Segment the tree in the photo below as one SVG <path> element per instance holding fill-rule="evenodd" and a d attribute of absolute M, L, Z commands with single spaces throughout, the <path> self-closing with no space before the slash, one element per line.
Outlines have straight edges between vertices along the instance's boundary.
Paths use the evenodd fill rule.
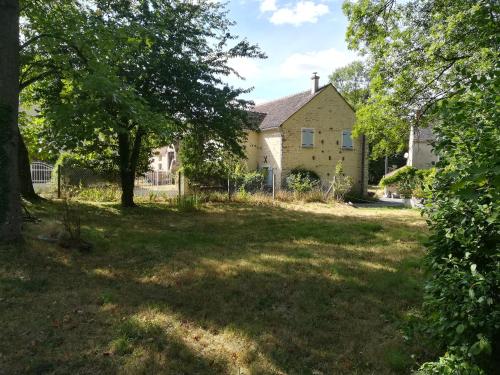
<path fill-rule="evenodd" d="M 365 104 L 369 97 L 369 84 L 370 80 L 369 73 L 369 69 L 367 65 L 361 61 L 355 61 L 345 66 L 337 69 L 328 77 L 330 81 L 337 89 L 354 109 L 358 108 L 363 104 Z"/>
<path fill-rule="evenodd" d="M 329 78 L 336 88 L 356 111 L 357 121 L 354 130 L 354 134 L 358 136 L 363 134 L 367 135 L 370 141 L 369 146 L 369 183 L 377 183 L 381 179 L 385 172 L 385 157 L 393 165 L 401 166 L 406 164 L 406 160 L 402 155 L 402 151 L 406 150 L 407 145 L 406 141 L 408 133 L 403 122 L 400 127 L 391 127 L 385 132 L 378 131 L 379 126 L 384 126 L 387 122 L 387 114 L 383 113 L 379 114 L 379 118 L 375 119 L 377 112 L 368 105 L 370 97 L 370 70 L 369 63 L 358 61 L 354 61 L 346 66 L 336 69 Z M 368 122 L 367 117 L 371 117 Z"/>
<path fill-rule="evenodd" d="M 19 54 L 18 50 L 19 40 L 19 3 L 15 0 L 0 0 L 0 129 L 0 240 L 9 241 L 18 239 L 21 235 L 21 219 L 17 167 L 18 169 L 17 157 L 18 137 L 17 139 L 18 125 L 17 121 L 18 117 L 19 89 L 18 85 L 19 67 Z"/>
<path fill-rule="evenodd" d="M 70 54 L 68 69 L 61 70 L 53 77 L 49 76 L 36 84 L 33 90 L 33 98 L 38 101 L 54 136 L 64 147 L 94 150 L 104 143 L 115 150 L 120 171 L 122 190 L 122 205 L 133 206 L 133 186 L 140 154 L 151 150 L 143 150 L 144 139 L 151 137 L 173 141 L 191 133 L 214 135 L 224 141 L 224 146 L 233 151 L 239 150 L 244 134 L 247 102 L 237 97 L 246 90 L 233 88 L 223 83 L 222 77 L 234 72 L 226 63 L 232 57 L 265 57 L 258 48 L 243 40 L 227 45 L 237 38 L 228 31 L 232 23 L 227 19 L 223 6 L 212 2 L 152 1 L 123 2 L 119 0 L 86 2 L 87 6 L 77 8 L 70 30 L 65 32 Z"/>
<path fill-rule="evenodd" d="M 371 72 L 370 101 L 358 111 L 358 126 L 374 146 L 374 151 L 383 154 L 386 150 L 391 152 L 403 149 L 403 142 L 410 126 L 423 127 L 433 121 L 431 108 L 438 101 L 456 94 L 457 84 L 469 82 L 472 75 L 490 70 L 496 58 L 500 30 L 498 20 L 498 2 L 483 0 L 472 3 L 466 0 L 427 0 L 423 1 L 368 0 L 357 2 L 344 2 L 344 11 L 349 20 L 347 35 L 348 45 L 367 55 L 374 64 Z"/>
<path fill-rule="evenodd" d="M 425 210 L 432 233 L 426 258 L 429 276 L 426 286 L 424 310 L 426 333 L 435 339 L 444 352 L 439 361 L 423 364 L 421 374 L 480 374 L 491 373 L 499 367 L 500 349 L 500 315 L 498 310 L 500 290 L 499 256 L 500 230 L 499 213 L 500 163 L 500 142 L 498 110 L 500 37 L 500 5 L 497 1 L 435 0 L 411 1 L 381 0 L 345 2 L 344 9 L 349 19 L 347 36 L 351 46 L 368 54 L 373 61 L 370 102 L 360 110 L 365 111 L 361 126 L 372 129 L 372 138 L 379 141 L 380 149 L 397 146 L 395 135 L 411 124 L 422 126 L 431 123 L 437 136 L 435 148 L 440 160 L 437 166 L 436 181 L 431 190 L 430 203 Z"/>

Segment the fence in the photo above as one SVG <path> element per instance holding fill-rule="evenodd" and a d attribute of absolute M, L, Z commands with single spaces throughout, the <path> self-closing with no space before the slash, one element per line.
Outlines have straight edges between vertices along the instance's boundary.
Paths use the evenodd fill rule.
<path fill-rule="evenodd" d="M 42 162 L 35 162 L 30 165 L 32 182 L 37 184 L 50 183 L 52 176 L 53 166 L 49 164 Z"/>
<path fill-rule="evenodd" d="M 33 162 L 31 165 L 31 177 L 35 191 L 40 194 L 51 194 L 61 197 L 65 191 L 73 187 L 85 189 L 119 189 L 120 184 L 118 178 L 104 177 L 87 168 L 78 167 L 58 166 L 56 171 L 52 165 L 42 162 Z M 144 174 L 137 176 L 134 185 L 134 194 L 137 196 L 147 196 L 153 194 L 159 194 L 172 197 L 178 195 L 180 187 L 178 186 L 179 176 L 175 174 L 164 171 L 149 171 Z"/>

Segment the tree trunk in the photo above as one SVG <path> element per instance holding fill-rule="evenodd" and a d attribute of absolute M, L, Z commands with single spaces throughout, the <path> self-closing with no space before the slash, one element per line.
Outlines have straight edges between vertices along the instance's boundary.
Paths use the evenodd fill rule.
<path fill-rule="evenodd" d="M 122 207 L 134 207 L 136 206 L 133 199 L 134 195 L 134 187 L 136 171 L 141 147 L 143 132 L 142 128 L 138 127 L 132 149 L 130 151 L 130 133 L 124 130 L 123 132 L 118 134 L 119 148 L 120 172 L 122 193 L 121 200 Z"/>
<path fill-rule="evenodd" d="M 18 0 L 0 0 L 0 241 L 7 241 L 18 240 L 21 236 L 21 212 L 19 191 L 17 150 L 18 144 L 18 138 L 17 134 L 18 128 L 19 84 L 19 4 Z"/>
<path fill-rule="evenodd" d="M 18 128 L 18 153 L 19 175 L 20 192 L 22 197 L 29 201 L 34 202 L 42 200 L 42 199 L 34 190 L 31 176 L 31 172 L 29 156 L 28 152 L 22 136 Z"/>

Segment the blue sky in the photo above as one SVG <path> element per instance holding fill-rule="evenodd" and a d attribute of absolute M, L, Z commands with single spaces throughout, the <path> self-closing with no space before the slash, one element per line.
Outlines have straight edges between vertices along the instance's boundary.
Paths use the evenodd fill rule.
<path fill-rule="evenodd" d="M 309 89 L 311 73 L 316 71 L 320 77 L 320 84 L 326 83 L 329 75 L 335 68 L 343 66 L 356 58 L 355 53 L 348 50 L 345 40 L 345 32 L 348 22 L 342 11 L 342 0 L 231 0 L 227 5 L 229 17 L 238 23 L 232 30 L 241 37 L 246 37 L 251 43 L 257 43 L 268 56 L 267 60 L 241 59 L 234 60 L 230 64 L 247 79 L 243 82 L 235 77 L 230 78 L 229 82 L 240 87 L 254 87 L 253 91 L 244 97 L 258 103 Z"/>

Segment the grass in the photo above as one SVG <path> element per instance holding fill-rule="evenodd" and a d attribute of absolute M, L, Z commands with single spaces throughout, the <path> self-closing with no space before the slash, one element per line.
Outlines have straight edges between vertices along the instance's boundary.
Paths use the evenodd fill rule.
<path fill-rule="evenodd" d="M 359 209 L 315 203 L 298 205 L 206 204 L 191 213 L 166 204 L 143 204 L 138 209 L 124 210 L 113 204 L 80 204 L 83 237 L 95 244 L 91 254 L 81 254 L 35 239 L 56 226 L 52 218 L 61 216 L 62 205 L 48 202 L 33 209 L 43 222 L 27 225 L 25 244 L 0 248 L 0 373 L 17 374 L 312 374 L 407 374 L 415 362 L 409 355 L 421 349 L 403 340 L 403 323 L 421 304 L 422 275 L 420 264 L 426 232 L 424 222 L 417 211 L 399 209 Z"/>

